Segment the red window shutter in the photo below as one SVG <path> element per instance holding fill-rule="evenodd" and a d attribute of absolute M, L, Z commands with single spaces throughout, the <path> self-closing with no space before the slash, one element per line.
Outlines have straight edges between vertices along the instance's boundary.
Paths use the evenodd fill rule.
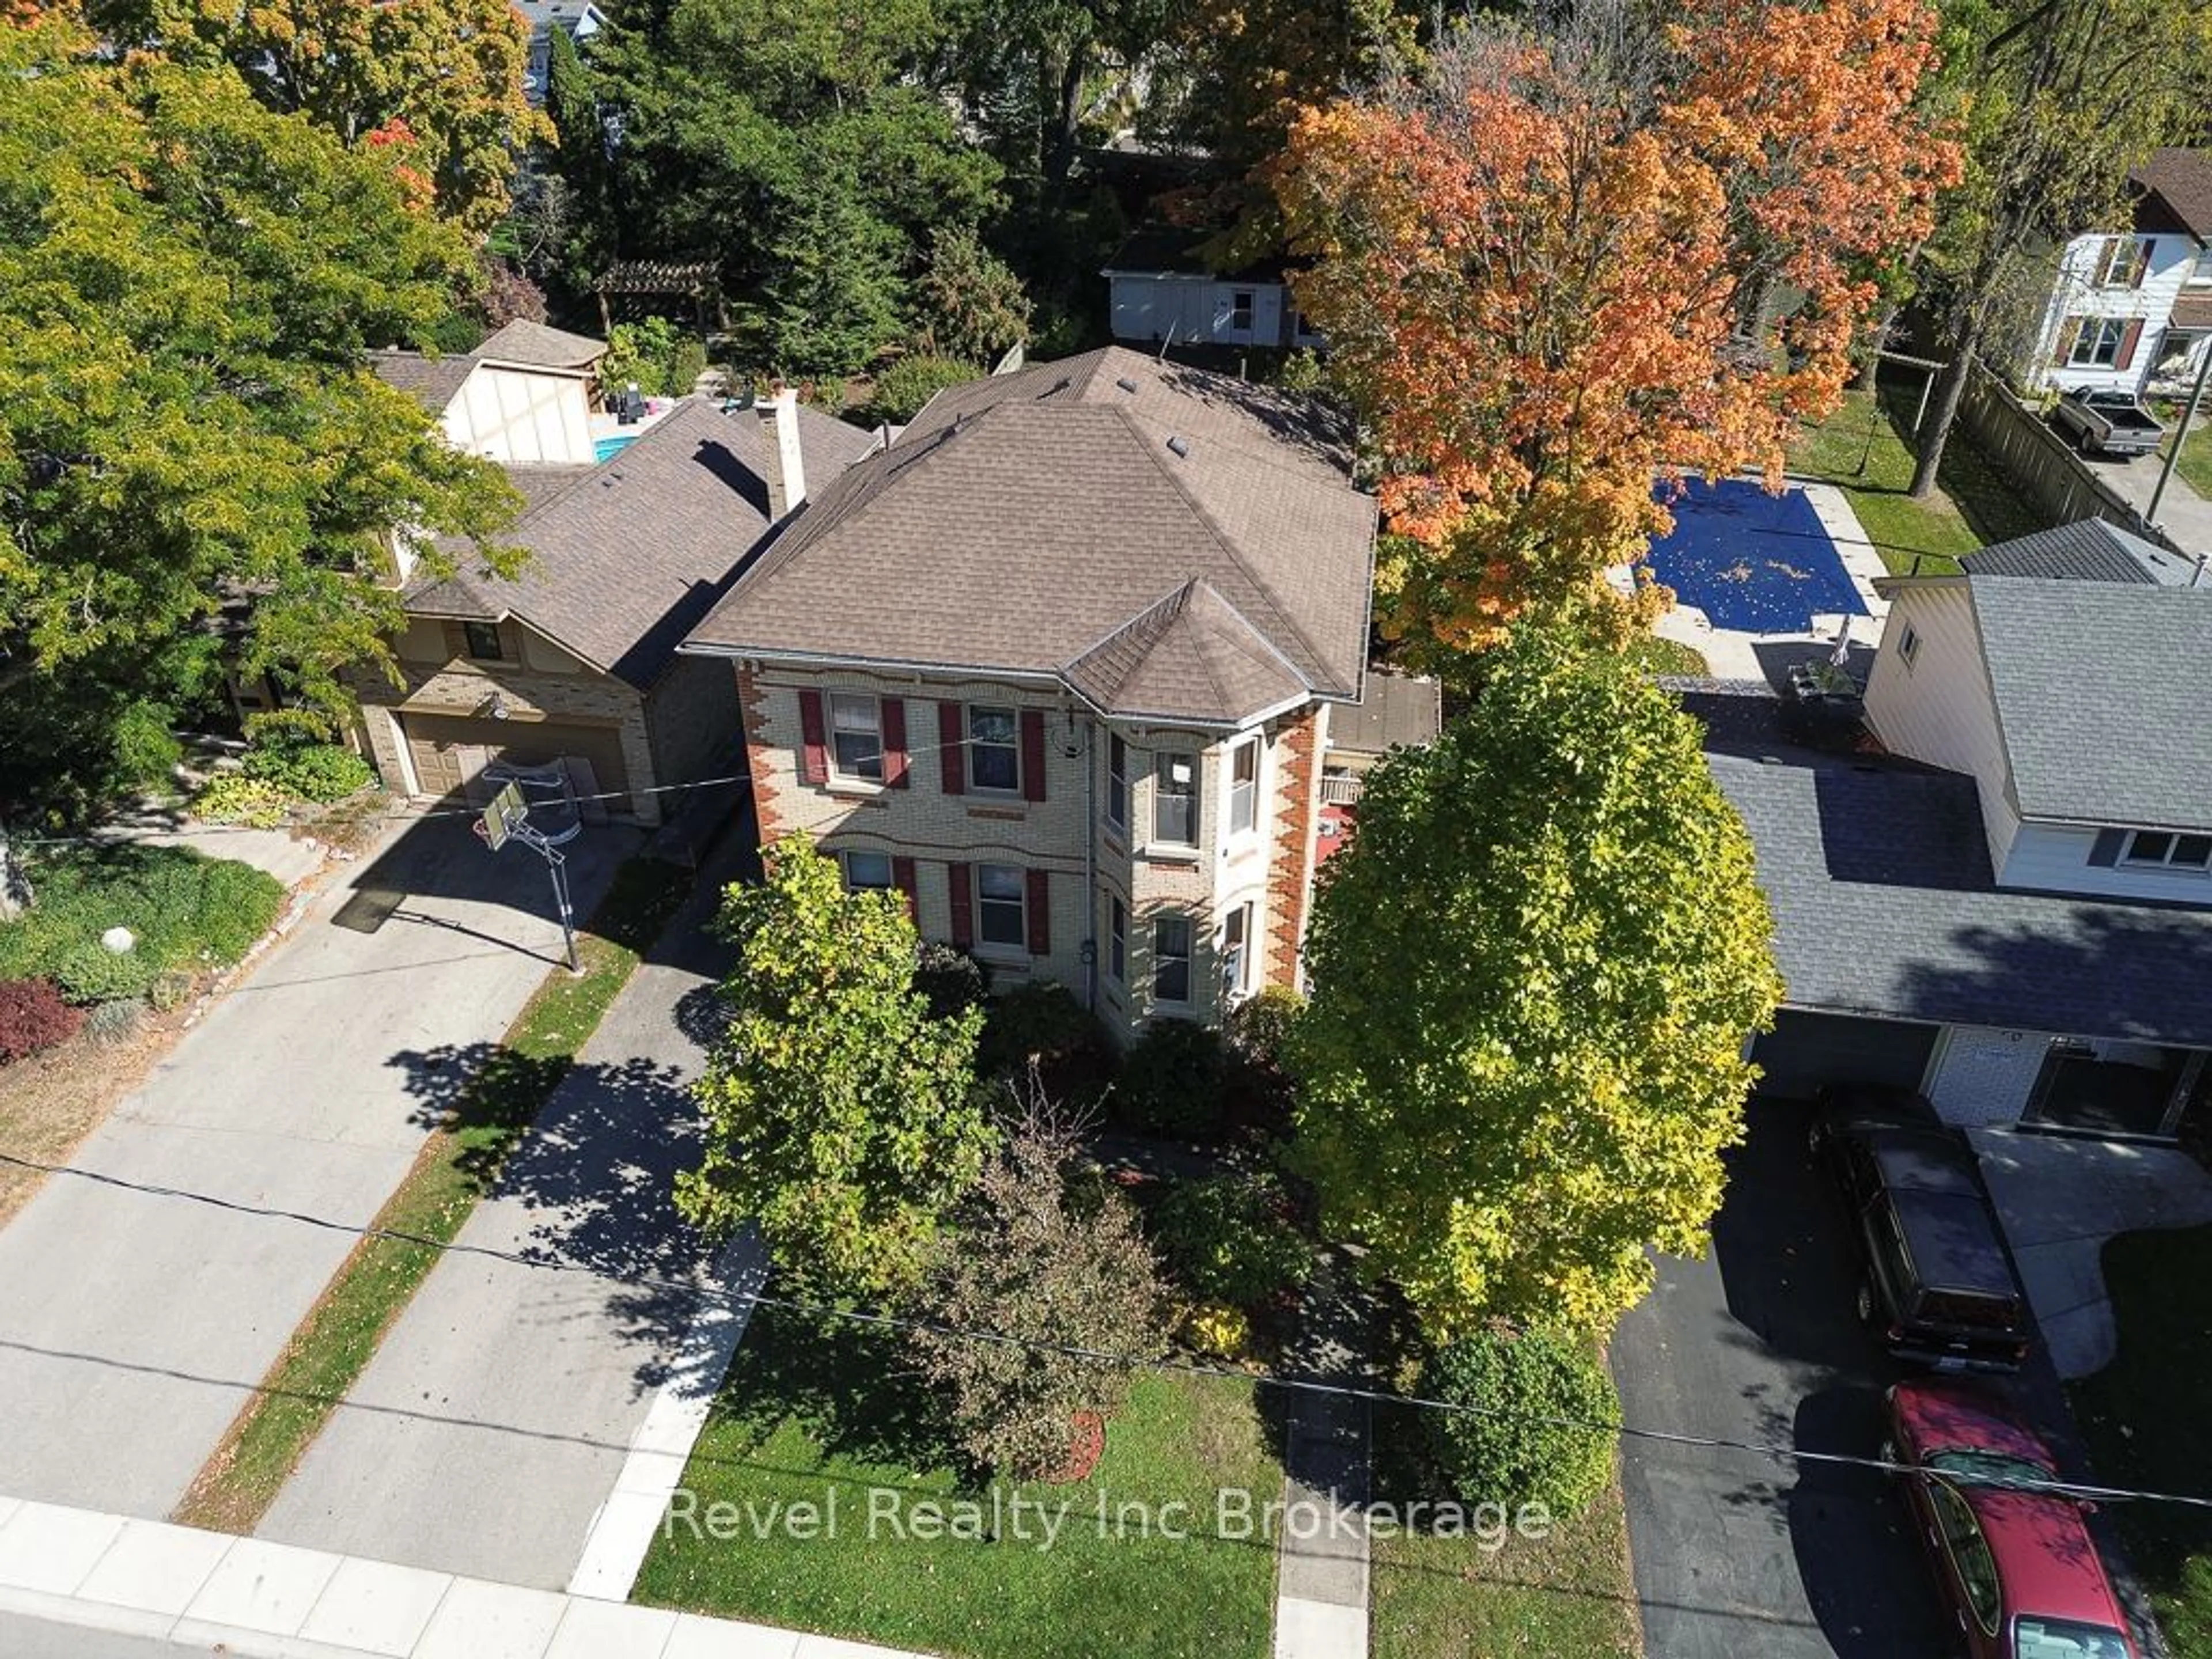
<path fill-rule="evenodd" d="M 2115 361 L 2115 369 L 2124 370 L 2130 367 L 2144 325 L 2142 319 L 2136 319 L 2129 321 L 2124 331 Z"/>
<path fill-rule="evenodd" d="M 905 896 L 909 920 L 919 925 L 918 889 L 915 860 L 910 857 L 895 856 L 892 860 L 892 878 L 894 886 Z"/>
<path fill-rule="evenodd" d="M 805 690 L 799 692 L 802 734 L 800 781 L 810 785 L 825 784 L 830 775 L 823 696 L 819 691 Z"/>
<path fill-rule="evenodd" d="M 2083 327 L 2083 319 L 2077 317 L 2070 317 L 2065 319 L 2060 331 L 2053 359 L 2055 366 L 2066 366 Z"/>
<path fill-rule="evenodd" d="M 1025 708 L 1020 714 L 1020 751 L 1024 799 L 1039 803 L 1046 799 L 1046 754 L 1043 710 Z"/>
<path fill-rule="evenodd" d="M 904 702 L 897 698 L 884 698 L 880 701 L 881 739 L 883 746 L 884 783 L 889 787 L 908 787 L 908 761 Z"/>
<path fill-rule="evenodd" d="M 1026 872 L 1026 902 L 1024 907 L 1028 951 L 1033 957 L 1048 956 L 1051 949 L 1049 916 L 1049 875 L 1047 871 L 1033 868 Z"/>
<path fill-rule="evenodd" d="M 2130 287 L 2142 289 L 2147 277 L 2150 263 L 2151 246 L 2148 242 L 2137 239 L 2130 239 L 2127 255 L 2132 261 Z"/>
<path fill-rule="evenodd" d="M 975 940 L 969 865 L 964 862 L 948 862 L 947 869 L 951 903 L 952 943 L 962 950 L 971 948 Z"/>
<path fill-rule="evenodd" d="M 945 793 L 957 795 L 965 792 L 966 759 L 963 706 L 955 702 L 941 702 L 938 704 L 942 784 Z"/>

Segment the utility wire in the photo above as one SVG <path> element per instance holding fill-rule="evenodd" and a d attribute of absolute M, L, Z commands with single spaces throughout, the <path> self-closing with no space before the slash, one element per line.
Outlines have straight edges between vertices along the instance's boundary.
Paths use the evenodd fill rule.
<path fill-rule="evenodd" d="M 1048 1354 L 1106 1365 L 1215 1380 L 1234 1380 L 1289 1393 L 1469 1416 L 1492 1417 L 1651 1443 L 1745 1454 L 1778 1463 L 1859 1469 L 1894 1475 L 1926 1475 L 1930 1470 L 1884 1458 L 1774 1446 L 1719 1436 L 1698 1435 L 1555 1413 L 1531 1412 L 1231 1368 L 1153 1355 L 1118 1352 L 983 1330 L 646 1273 L 611 1273 L 579 1262 L 496 1248 L 443 1241 L 404 1231 L 346 1223 L 303 1212 L 258 1205 L 1 1152 L 0 1162 L 36 1173 L 69 1177 L 140 1194 L 167 1198 L 364 1239 L 378 1239 L 538 1270 L 575 1273 L 618 1285 L 720 1304 L 735 1311 L 766 1307 L 810 1317 Z M 2137 1501 L 2212 1510 L 2212 1498 L 2069 1482 L 2021 1479 L 1961 1483 L 2098 1502 Z"/>

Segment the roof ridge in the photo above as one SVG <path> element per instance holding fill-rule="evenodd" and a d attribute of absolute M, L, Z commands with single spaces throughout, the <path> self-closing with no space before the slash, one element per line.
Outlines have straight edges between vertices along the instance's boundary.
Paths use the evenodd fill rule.
<path fill-rule="evenodd" d="M 1326 663 L 1326 657 L 1287 610 L 1279 595 L 1241 556 L 1224 526 L 1166 463 L 1155 454 L 1133 411 L 1121 404 L 1108 404 L 1120 417 L 1132 441 L 1159 473 L 1182 498 L 1233 568 L 1260 593 L 1289 633 L 1318 665 Z M 1318 690 L 1313 675 L 1285 656 L 1285 660 L 1300 683 L 1309 690 Z M 1241 612 L 1241 609 L 1217 589 L 1215 593 L 1231 610 Z M 1260 631 L 1249 618 L 1243 618 L 1247 627 Z"/>

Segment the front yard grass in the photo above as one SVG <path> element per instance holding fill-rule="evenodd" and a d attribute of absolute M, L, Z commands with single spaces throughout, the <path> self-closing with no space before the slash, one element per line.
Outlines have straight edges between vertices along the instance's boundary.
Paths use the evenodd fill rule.
<path fill-rule="evenodd" d="M 1614 1478 L 1586 1510 L 1535 1540 L 1499 1528 L 1499 1547 L 1487 1549 L 1480 1537 L 1398 1533 L 1376 1537 L 1371 1548 L 1371 1659 L 1638 1659 L 1643 1647 L 1617 1465 Z M 1426 1422 L 1413 1409 L 1376 1407 L 1377 1468 L 1386 1492 L 1402 1483 L 1414 1497 L 1432 1496 L 1414 1470 Z"/>
<path fill-rule="evenodd" d="M 972 1659 L 1251 1659 L 1269 1650 L 1275 1572 L 1273 1545 L 1257 1535 L 1258 1506 L 1281 1496 L 1282 1474 L 1245 1382 L 1180 1376 L 1140 1375 L 1091 1477 L 1066 1486 L 964 1483 L 932 1402 L 891 1335 L 764 1306 L 756 1310 L 733 1366 L 632 1594 L 638 1601 Z M 964 1499 L 981 1504 L 987 1538 L 900 1536 L 871 1513 L 911 1516 Z M 1156 1516 L 1171 1500 L 1187 1504 L 1187 1539 L 1115 1525 L 1125 1502 Z M 1253 1537 L 1218 1534 L 1216 1492 L 1224 1487 L 1254 1495 Z M 782 1524 L 793 1504 L 813 1504 L 825 1518 L 816 1536 L 797 1537 Z M 740 1535 L 721 1542 L 702 1533 L 714 1504 L 734 1504 Z M 1069 1508 L 1053 1547 L 1040 1549 L 1035 1504 Z M 1029 1540 L 1013 1536 L 1014 1499 L 1023 1502 Z M 683 1524 L 687 1492 L 702 1536 Z"/>
<path fill-rule="evenodd" d="M 2212 1498 L 2212 1416 L 2206 1412 L 2205 1378 L 2212 1374 L 2212 1227 L 2127 1233 L 2107 1243 L 2101 1261 L 2118 1328 L 2118 1349 L 2109 1366 L 2069 1389 L 2099 1484 Z M 2212 1514 L 2177 1505 L 2124 1503 L 2112 1509 L 2130 1560 L 2149 1593 L 2174 1659 L 2204 1659 L 2212 1655 Z"/>
<path fill-rule="evenodd" d="M 1916 459 L 1907 435 L 1919 392 L 1916 384 L 1886 390 L 1880 402 L 1865 387 L 1848 393 L 1838 410 L 1819 426 L 1808 427 L 1787 457 L 1791 474 L 1833 484 L 1843 491 L 1891 574 L 1956 574 L 1958 556 L 1990 543 L 2033 532 L 2048 526 L 1974 443 L 1961 424 L 1954 428 L 1939 471 L 1937 494 L 1924 503 L 1907 495 Z"/>
<path fill-rule="evenodd" d="M 2175 475 L 2201 496 L 2212 501 L 2212 428 L 2206 423 L 2212 419 L 2212 398 L 2199 408 L 2175 468 Z M 2174 431 L 2178 428 L 2181 410 L 2180 402 L 2169 400 L 2157 404 L 2154 410 L 2166 425 L 2168 434 L 2161 447 L 2161 453 L 2171 453 Z"/>
<path fill-rule="evenodd" d="M 243 1534 L 251 1533 L 442 1253 L 453 1239 L 650 945 L 690 891 L 689 875 L 663 862 L 636 858 L 623 866 L 579 939 L 580 975 L 554 969 L 519 1014 L 501 1042 L 463 1084 L 444 1123 L 428 1136 L 408 1174 L 371 1224 L 374 1228 L 411 1237 L 364 1237 L 355 1247 L 202 1470 L 173 1516 L 179 1523 Z"/>

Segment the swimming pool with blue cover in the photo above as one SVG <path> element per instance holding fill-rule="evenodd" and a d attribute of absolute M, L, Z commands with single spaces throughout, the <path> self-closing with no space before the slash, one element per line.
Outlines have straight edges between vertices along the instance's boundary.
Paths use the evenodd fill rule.
<path fill-rule="evenodd" d="M 1649 565 L 1655 578 L 1674 591 L 1680 604 L 1703 610 L 1714 629 L 1765 634 L 1810 632 L 1814 613 L 1864 615 L 1869 613 L 1834 544 L 1802 492 L 1792 487 L 1776 497 L 1755 482 L 1734 478 L 1711 484 L 1692 478 L 1681 496 L 1667 504 L 1676 522 L 1672 534 L 1652 542 Z"/>

